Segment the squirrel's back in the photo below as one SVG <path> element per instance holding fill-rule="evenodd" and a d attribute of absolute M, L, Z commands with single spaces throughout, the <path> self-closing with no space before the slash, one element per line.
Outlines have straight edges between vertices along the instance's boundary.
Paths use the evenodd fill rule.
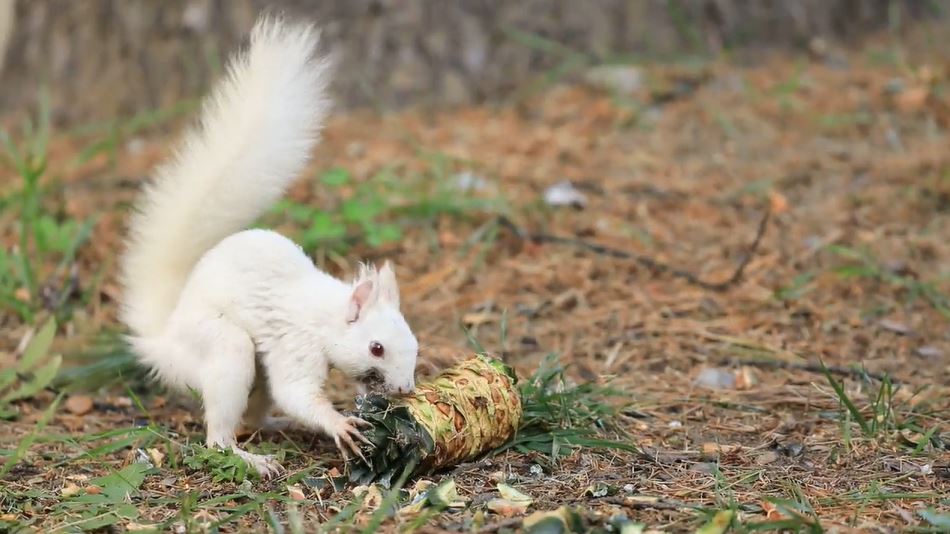
<path fill-rule="evenodd" d="M 120 316 L 137 337 L 160 334 L 176 304 L 189 275 L 201 256 L 225 237 L 247 227 L 280 198 L 307 163 L 330 105 L 327 95 L 329 61 L 317 56 L 318 33 L 311 25 L 291 25 L 278 18 L 262 18 L 251 32 L 249 49 L 234 57 L 228 65 L 227 73 L 204 103 L 199 124 L 188 132 L 172 157 L 155 170 L 153 180 L 146 185 L 130 222 L 129 236 L 120 266 L 124 294 Z"/>

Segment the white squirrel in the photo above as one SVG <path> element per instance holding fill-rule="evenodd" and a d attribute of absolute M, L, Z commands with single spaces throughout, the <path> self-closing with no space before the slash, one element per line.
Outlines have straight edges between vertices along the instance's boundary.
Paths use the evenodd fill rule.
<path fill-rule="evenodd" d="M 138 357 L 162 383 L 178 388 L 192 388 L 202 395 L 208 446 L 234 450 L 265 478 L 284 470 L 272 457 L 252 454 L 238 447 L 235 434 L 243 419 L 250 425 L 265 425 L 272 403 L 298 424 L 331 435 L 345 457 L 351 452 L 361 456 L 357 440 L 366 441 L 358 428 L 367 422 L 338 412 L 323 392 L 331 365 L 366 386 L 382 386 L 387 393 L 413 392 L 418 343 L 399 308 L 399 292 L 393 268 L 387 260 L 381 269 L 363 265 L 355 282 L 346 283 L 318 269 L 296 243 L 275 232 L 246 228 L 280 198 L 308 162 L 330 106 L 327 91 L 330 63 L 316 54 L 320 33 L 310 25 L 285 23 L 279 18 L 263 17 L 252 30 L 249 49 L 231 58 L 226 75 L 204 103 L 200 124 L 188 132 L 175 154 L 155 170 L 154 179 L 146 186 L 131 218 L 129 235 L 120 266 L 123 289 L 121 320 L 133 331 L 129 339 Z"/>

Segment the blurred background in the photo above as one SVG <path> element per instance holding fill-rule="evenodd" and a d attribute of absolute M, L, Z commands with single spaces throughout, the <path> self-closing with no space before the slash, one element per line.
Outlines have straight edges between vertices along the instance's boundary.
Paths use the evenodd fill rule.
<path fill-rule="evenodd" d="M 514 2 L 475 0 L 445 2 L 418 0 L 204 0 L 132 1 L 0 0 L 0 47 L 5 47 L 0 109 L 12 111 L 34 102 L 37 87 L 44 83 L 52 89 L 53 117 L 56 122 L 110 118 L 171 106 L 201 93 L 221 68 L 224 54 L 240 44 L 261 9 L 269 8 L 313 18 L 322 24 L 328 47 L 342 61 L 335 85 L 340 105 L 391 108 L 414 104 L 460 104 L 497 99 L 515 93 L 531 76 L 554 69 L 557 76 L 574 76 L 593 63 L 693 55 L 709 57 L 723 53 L 754 57 L 767 49 L 801 50 L 854 40 L 880 29 L 900 33 L 918 20 L 930 20 L 945 11 L 942 0 L 592 0 L 529 0 Z"/>
<path fill-rule="evenodd" d="M 37 526 L 75 525 L 79 516 L 118 525 L 113 501 L 73 501 L 62 486 L 63 475 L 78 487 L 145 454 L 162 474 L 138 477 L 130 518 L 171 525 L 173 513 L 145 498 L 189 486 L 203 493 L 182 507 L 213 515 L 231 513 L 208 496 L 235 491 L 243 513 L 232 524 L 260 532 L 270 509 L 227 477 L 211 479 L 176 462 L 196 459 L 202 431 L 198 401 L 148 383 L 118 336 L 116 262 L 130 203 L 153 167 L 164 158 L 262 9 L 280 10 L 318 22 L 338 66 L 332 86 L 336 107 L 313 161 L 285 198 L 258 222 L 296 239 L 322 269 L 349 277 L 357 261 L 391 259 L 396 262 L 405 314 L 422 342 L 420 373 L 432 373 L 484 346 L 530 377 L 551 354 L 565 364 L 572 383 L 618 386 L 635 406 L 621 413 L 605 407 L 651 456 L 574 454 L 557 466 L 535 453 L 510 453 L 504 465 L 542 509 L 569 503 L 595 506 L 593 484 L 601 482 L 688 504 L 637 510 L 653 524 L 684 531 L 701 523 L 700 511 L 742 503 L 747 518 L 776 518 L 765 497 L 797 502 L 794 527 L 816 532 L 810 513 L 834 525 L 880 531 L 945 531 L 950 508 L 950 187 L 950 0 L 0 0 L 0 426 L 0 474 L 12 477 L 0 487 L 0 531 L 7 517 Z M 255 438 L 253 448 L 284 454 L 291 470 L 321 474 L 336 457 L 325 442 L 300 434 L 294 451 L 279 437 Z M 325 521 L 348 502 L 339 492 L 309 488 L 308 515 Z M 458 490 L 468 497 L 483 494 L 499 465 L 459 473 Z M 353 392 L 340 385 L 333 397 L 345 405 Z"/>

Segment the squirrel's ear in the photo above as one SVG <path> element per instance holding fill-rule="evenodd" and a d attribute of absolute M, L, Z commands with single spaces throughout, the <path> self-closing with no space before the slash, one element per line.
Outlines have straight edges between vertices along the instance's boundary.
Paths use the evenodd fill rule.
<path fill-rule="evenodd" d="M 379 288 L 380 297 L 391 303 L 398 308 L 399 306 L 399 291 L 394 270 L 391 263 L 387 260 L 378 272 Z"/>
<path fill-rule="evenodd" d="M 374 282 L 370 279 L 365 279 L 356 284 L 351 295 L 348 305 L 346 319 L 348 323 L 356 322 L 359 318 L 362 312 L 369 304 L 371 299 L 374 295 Z"/>

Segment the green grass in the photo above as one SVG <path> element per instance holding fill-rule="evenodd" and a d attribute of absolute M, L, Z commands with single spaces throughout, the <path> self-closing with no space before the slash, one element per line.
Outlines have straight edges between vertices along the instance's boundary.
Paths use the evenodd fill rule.
<path fill-rule="evenodd" d="M 194 518 L 194 513 L 203 511 L 216 513 L 218 526 L 226 526 L 248 514 L 257 514 L 262 518 L 270 517 L 273 504 L 288 504 L 291 498 L 279 487 L 272 490 L 262 490 L 250 482 L 257 477 L 246 472 L 244 464 L 234 456 L 178 440 L 171 432 L 155 426 L 131 427 L 77 436 L 42 434 L 42 425 L 38 425 L 37 431 L 29 436 L 29 444 L 59 445 L 76 453 L 57 453 L 64 459 L 51 467 L 70 466 L 72 473 L 103 473 L 91 478 L 69 494 L 62 494 L 57 486 L 67 483 L 55 481 L 51 487 L 35 486 L 27 491 L 14 490 L 12 486 L 0 485 L 0 509 L 6 513 L 33 515 L 34 519 L 27 521 L 0 519 L 0 528 L 14 531 L 35 521 L 37 508 L 46 511 L 41 515 L 47 528 L 55 525 L 55 531 L 64 532 L 93 531 L 130 522 L 151 523 L 140 516 L 143 510 L 164 508 L 179 511 L 164 521 L 151 525 L 161 533 L 181 524 L 187 532 L 204 532 L 206 527 Z M 209 473 L 221 491 L 212 496 L 186 490 L 179 496 L 147 496 L 142 493 L 144 483 L 174 474 L 178 477 L 195 472 Z M 117 468 L 114 458 L 126 456 L 133 451 L 137 460 Z M 164 463 L 156 466 L 147 452 L 153 450 L 163 455 Z M 6 463 L 0 477 L 6 476 L 17 461 Z M 308 474 L 304 469 L 287 482 L 294 483 Z M 59 401 L 50 407 L 50 416 Z M 27 456 L 25 451 L 15 459 Z M 42 453 L 49 460 L 51 453 Z"/>
<path fill-rule="evenodd" d="M 55 385 L 69 392 L 93 391 L 102 388 L 124 385 L 138 388 L 146 383 L 147 370 L 139 365 L 136 358 L 129 345 L 122 336 L 123 332 L 115 328 L 105 328 L 99 332 L 95 339 L 87 346 L 63 355 L 66 364 L 57 375 Z"/>
<path fill-rule="evenodd" d="M 329 169 L 317 178 L 316 186 L 323 191 L 330 204 L 318 206 L 300 203 L 287 199 L 280 201 L 262 221 L 262 225 L 273 225 L 289 219 L 300 230 L 293 236 L 306 251 L 328 250 L 342 255 L 358 245 L 376 248 L 398 242 L 403 238 L 407 229 L 414 227 L 431 227 L 439 217 L 445 216 L 462 218 L 482 213 L 492 213 L 504 205 L 500 198 L 479 198 L 460 192 L 445 169 L 433 164 L 428 172 L 416 175 L 389 170 L 384 170 L 363 181 L 357 181 L 346 168 Z"/>
<path fill-rule="evenodd" d="M 51 355 L 50 351 L 56 331 L 56 321 L 52 319 L 46 322 L 33 336 L 16 365 L 0 370 L 0 419 L 15 419 L 18 415 L 16 401 L 31 398 L 48 387 L 54 381 L 63 359 L 59 354 Z"/>
<path fill-rule="evenodd" d="M 18 246 L 10 251 L 0 250 L 0 307 L 17 314 L 23 322 L 32 323 L 40 311 L 47 310 L 61 317 L 69 311 L 66 305 L 71 293 L 70 269 L 80 247 L 88 241 L 95 221 L 91 219 L 81 221 L 64 218 L 49 210 L 44 197 L 46 192 L 44 178 L 47 173 L 47 151 L 50 135 L 50 116 L 49 103 L 45 93 L 41 93 L 38 117 L 24 119 L 18 132 L 0 131 L 0 144 L 4 148 L 0 165 L 14 172 L 19 178 L 19 187 L 0 200 L 0 213 L 13 209 L 17 215 Z M 42 267 L 55 266 L 52 272 L 43 272 Z"/>
<path fill-rule="evenodd" d="M 110 166 L 114 167 L 127 141 L 142 133 L 181 117 L 194 112 L 198 107 L 199 101 L 186 99 L 178 102 L 174 105 L 166 108 L 145 111 L 130 117 L 117 119 L 99 123 L 85 125 L 66 133 L 70 136 L 93 139 L 71 159 L 70 164 L 74 166 L 86 163 L 104 154 Z"/>
<path fill-rule="evenodd" d="M 815 274 L 809 271 L 798 275 L 787 285 L 778 289 L 774 293 L 774 297 L 780 301 L 793 301 L 802 297 L 811 291 L 810 283 L 815 279 Z"/>
<path fill-rule="evenodd" d="M 556 355 L 548 356 L 533 375 L 519 384 L 522 399 L 523 419 L 522 426 L 516 437 L 495 452 L 512 449 L 524 452 L 541 452 L 556 460 L 578 448 L 597 449 L 616 449 L 636 453 L 639 449 L 630 441 L 607 438 L 603 435 L 612 434 L 626 438 L 616 423 L 616 418 L 628 402 L 621 404 L 616 399 L 629 400 L 629 394 L 595 382 L 569 383 L 565 376 L 566 368 L 558 362 Z"/>
<path fill-rule="evenodd" d="M 835 268 L 834 272 L 844 278 L 864 278 L 873 280 L 901 290 L 910 304 L 921 299 L 946 318 L 950 320 L 950 298 L 941 291 L 935 282 L 922 281 L 916 278 L 895 273 L 885 267 L 867 250 L 861 250 L 839 245 L 831 245 L 826 248 L 830 253 L 845 260 L 844 264 Z"/>
<path fill-rule="evenodd" d="M 915 455 L 923 455 L 926 451 L 934 449 L 950 450 L 950 444 L 944 443 L 940 437 L 939 419 L 929 416 L 926 404 L 902 407 L 894 398 L 898 388 L 887 375 L 874 388 L 869 381 L 865 381 L 863 391 L 867 397 L 866 406 L 862 407 L 848 395 L 843 382 L 836 379 L 822 362 L 823 372 L 842 408 L 841 424 L 842 428 L 842 437 L 846 450 L 850 450 L 853 437 L 851 426 L 856 425 L 865 439 L 875 440 L 882 439 L 892 441 L 904 449 L 910 451 Z"/>
<path fill-rule="evenodd" d="M 802 91 L 807 85 L 806 71 L 807 69 L 807 63 L 801 60 L 796 63 L 795 72 L 787 79 L 779 82 L 769 89 L 768 93 L 776 99 L 783 112 L 788 113 L 797 113 L 802 111 L 807 105 L 805 101 L 800 97 Z"/>
<path fill-rule="evenodd" d="M 558 355 L 553 353 L 546 356 L 532 376 L 520 380 L 518 385 L 523 411 L 521 427 L 514 439 L 498 448 L 494 455 L 510 449 L 526 452 L 542 452 L 555 461 L 578 448 L 623 450 L 629 452 L 640 452 L 633 442 L 603 437 L 609 434 L 629 439 L 617 423 L 618 416 L 630 403 L 630 394 L 608 385 L 590 381 L 574 384 L 567 379 L 567 368 L 559 360 Z M 508 316 L 506 310 L 501 317 L 499 343 L 501 347 L 507 346 Z M 486 353 L 485 349 L 472 331 L 464 330 L 469 342 L 477 352 Z"/>
<path fill-rule="evenodd" d="M 266 522 L 273 531 L 299 531 L 304 519 L 294 513 L 293 503 L 282 487 L 298 483 L 318 488 L 314 471 L 323 471 L 320 463 L 296 472 L 275 487 L 261 483 L 241 459 L 232 454 L 207 448 L 153 424 L 78 435 L 44 434 L 41 426 L 15 451 L 5 451 L 7 472 L 23 462 L 30 463 L 29 450 L 38 445 L 56 454 L 42 453 L 49 467 L 58 469 L 69 466 L 69 471 L 98 473 L 72 495 L 60 495 L 55 488 L 32 493 L 0 489 L 0 503 L 5 511 L 25 514 L 35 506 L 46 508 L 46 525 L 56 525 L 63 531 L 87 531 L 122 526 L 131 522 L 150 524 L 160 532 L 179 526 L 192 533 L 208 527 L 195 519 L 197 513 L 214 515 L 213 527 L 225 528 L 250 515 L 254 520 Z M 491 454 L 497 454 L 509 448 L 550 454 L 555 461 L 576 448 L 636 450 L 632 443 L 601 438 L 602 433 L 618 431 L 613 421 L 622 407 L 607 401 L 620 394 L 606 386 L 591 384 L 571 385 L 564 377 L 565 370 L 552 356 L 530 377 L 521 384 L 525 415 L 525 428 L 513 442 Z M 219 492 L 213 496 L 186 490 L 178 498 L 144 493 L 145 486 L 171 474 L 179 478 L 192 474 L 207 475 Z M 410 501 L 404 478 L 382 494 L 383 502 L 362 527 L 366 533 L 390 518 Z M 363 501 L 338 490 L 332 498 L 341 511 L 321 527 L 321 531 L 353 528 Z M 413 521 L 417 528 L 445 508 L 446 503 L 439 499 L 444 483 L 424 496 L 422 514 Z M 251 445 L 254 452 L 300 457 L 304 452 L 291 450 L 287 442 Z M 143 515 L 148 510 L 175 509 L 177 513 L 154 525 Z M 116 463 L 115 458 L 136 458 L 132 463 Z M 156 464 L 152 451 L 157 451 L 164 461 Z M 58 402 L 49 408 L 47 420 L 57 408 Z M 8 529 L 26 524 L 8 522 Z M 135 404 L 148 417 L 142 402 Z M 300 504 L 316 504 L 312 497 Z"/>

